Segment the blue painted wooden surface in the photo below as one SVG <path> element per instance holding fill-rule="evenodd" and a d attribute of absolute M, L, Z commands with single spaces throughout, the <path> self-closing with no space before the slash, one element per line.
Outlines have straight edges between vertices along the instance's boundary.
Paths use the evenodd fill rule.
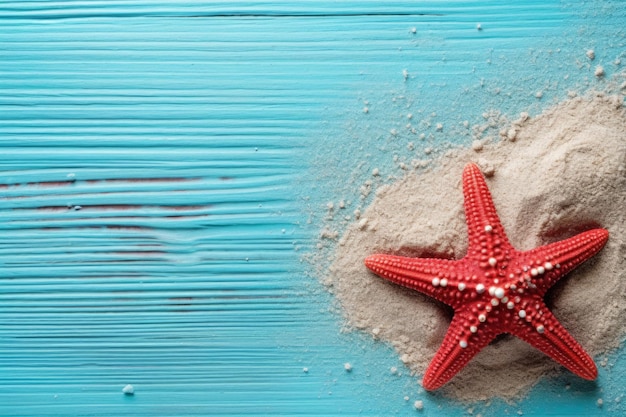
<path fill-rule="evenodd" d="M 412 400 L 424 399 L 426 416 L 467 413 L 467 407 L 433 395 L 418 393 L 416 377 L 390 375 L 389 367 L 402 367 L 392 349 L 358 334 L 341 334 L 341 318 L 301 257 L 315 248 L 325 202 L 359 198 L 358 185 L 374 165 L 391 169 L 395 152 L 402 157 L 402 146 L 387 142 L 390 130 L 404 131 L 406 112 L 430 116 L 434 124 L 421 126 L 428 139 L 415 145 L 419 149 L 472 142 L 458 127 L 465 121 L 480 123 L 482 113 L 493 108 L 513 116 L 522 111 L 538 112 L 570 92 L 602 87 L 584 53 L 593 48 L 609 79 L 622 70 L 611 62 L 625 55 L 625 9 L 619 0 L 578 3 L 541 1 L 497 2 L 460 1 L 234 2 L 130 0 L 126 1 L 2 1 L 0 10 L 0 416 L 145 415 L 413 415 Z M 596 388 L 566 377 L 541 383 L 524 402 L 474 407 L 485 416 L 522 411 L 527 415 L 603 415 L 624 411 L 618 400 L 626 363 L 618 351 L 614 369 L 602 372 Z M 124 397 L 121 388 L 132 383 L 137 394 Z M 598 397 L 608 398 L 603 409 L 595 405 Z M 343 370 L 345 361 L 354 364 L 351 374 Z M 443 133 L 435 130 L 434 122 L 444 123 Z"/>

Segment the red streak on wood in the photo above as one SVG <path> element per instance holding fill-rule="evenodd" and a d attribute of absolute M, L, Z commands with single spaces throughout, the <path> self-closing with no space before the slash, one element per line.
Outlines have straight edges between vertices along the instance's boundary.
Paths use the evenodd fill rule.
<path fill-rule="evenodd" d="M 115 179 L 93 180 L 89 180 L 95 182 L 103 181 L 109 183 L 127 183 L 125 182 L 134 183 L 177 183 L 182 182 L 197 181 L 201 179 L 198 177 L 191 177 L 187 178 L 183 177 L 157 177 L 153 178 L 123 178 Z"/>
<path fill-rule="evenodd" d="M 116 204 L 104 204 L 100 205 L 80 205 L 80 211 L 90 210 L 115 211 L 139 210 L 144 208 L 151 209 L 159 209 L 173 211 L 191 211 L 200 210 L 212 207 L 212 205 L 180 205 L 174 206 L 156 205 L 154 206 L 148 205 Z M 57 212 L 62 211 L 76 210 L 74 206 L 41 206 L 36 208 L 36 210 Z M 23 210 L 21 209 L 13 209 L 16 210 Z"/>
<path fill-rule="evenodd" d="M 67 180 L 65 181 L 54 181 L 34 182 L 30 182 L 25 185 L 31 186 L 48 187 L 58 187 L 69 186 L 75 184 L 75 181 L 71 181 Z"/>

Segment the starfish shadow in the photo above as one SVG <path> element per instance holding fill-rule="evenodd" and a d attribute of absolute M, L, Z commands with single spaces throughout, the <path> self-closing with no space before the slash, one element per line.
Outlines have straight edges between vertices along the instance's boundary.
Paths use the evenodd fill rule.
<path fill-rule="evenodd" d="M 564 368 L 558 374 L 552 377 L 545 378 L 542 382 L 539 383 L 538 389 L 541 391 L 547 390 L 552 391 L 559 396 L 563 395 L 563 388 L 573 396 L 580 397 L 584 397 L 589 399 L 589 401 L 594 401 L 601 396 L 601 388 L 598 383 L 598 379 L 591 381 L 582 379 L 568 372 Z"/>
<path fill-rule="evenodd" d="M 428 248 L 412 247 L 401 247 L 396 251 L 392 251 L 394 252 L 388 254 L 416 258 L 424 258 L 445 259 L 450 260 L 457 259 L 461 258 L 456 256 L 451 257 L 449 254 L 438 252 Z M 379 253 L 385 253 L 383 250 Z"/>
<path fill-rule="evenodd" d="M 554 222 L 550 222 L 550 228 L 539 235 L 544 245 L 567 239 L 583 232 L 602 227 L 602 225 L 592 220 L 575 220 L 567 218 L 563 218 Z"/>

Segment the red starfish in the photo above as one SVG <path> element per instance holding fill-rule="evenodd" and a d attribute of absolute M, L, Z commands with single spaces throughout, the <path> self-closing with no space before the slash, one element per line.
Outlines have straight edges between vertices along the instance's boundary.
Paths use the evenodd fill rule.
<path fill-rule="evenodd" d="M 565 240 L 522 252 L 512 247 L 501 224 L 483 175 L 475 164 L 468 164 L 463 171 L 464 205 L 469 238 L 469 247 L 466 256 L 459 260 L 449 260 L 429 258 L 412 258 L 380 254 L 371 255 L 365 259 L 365 265 L 376 274 L 397 284 L 416 290 L 451 306 L 454 310 L 454 316 L 443 342 L 424 375 L 423 386 L 429 390 L 437 389 L 446 383 L 499 334 L 508 333 L 516 336 L 543 352 L 582 378 L 592 380 L 597 377 L 597 369 L 592 359 L 550 312 L 544 301 L 544 295 L 560 278 L 598 252 L 608 240 L 608 231 L 604 229 L 593 229 Z"/>

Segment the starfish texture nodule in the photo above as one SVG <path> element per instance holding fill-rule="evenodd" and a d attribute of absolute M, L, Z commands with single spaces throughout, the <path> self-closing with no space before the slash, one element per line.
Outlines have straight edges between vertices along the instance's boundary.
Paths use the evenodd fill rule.
<path fill-rule="evenodd" d="M 520 338 L 584 379 L 593 380 L 597 377 L 597 369 L 592 359 L 551 313 L 543 300 L 547 290 L 570 271 L 597 253 L 608 240 L 608 231 L 601 228 L 589 230 L 567 239 L 526 251 L 518 251 L 509 242 L 498 216 L 485 180 L 477 165 L 469 163 L 463 171 L 464 206 L 469 238 L 468 253 L 461 259 L 414 258 L 384 254 L 374 254 L 365 258 L 365 265 L 374 273 L 394 283 L 423 293 L 452 307 L 454 316 L 442 344 L 425 372 L 422 386 L 428 390 L 434 390 L 445 384 L 456 374 L 482 349 L 501 334 L 508 333 Z"/>

